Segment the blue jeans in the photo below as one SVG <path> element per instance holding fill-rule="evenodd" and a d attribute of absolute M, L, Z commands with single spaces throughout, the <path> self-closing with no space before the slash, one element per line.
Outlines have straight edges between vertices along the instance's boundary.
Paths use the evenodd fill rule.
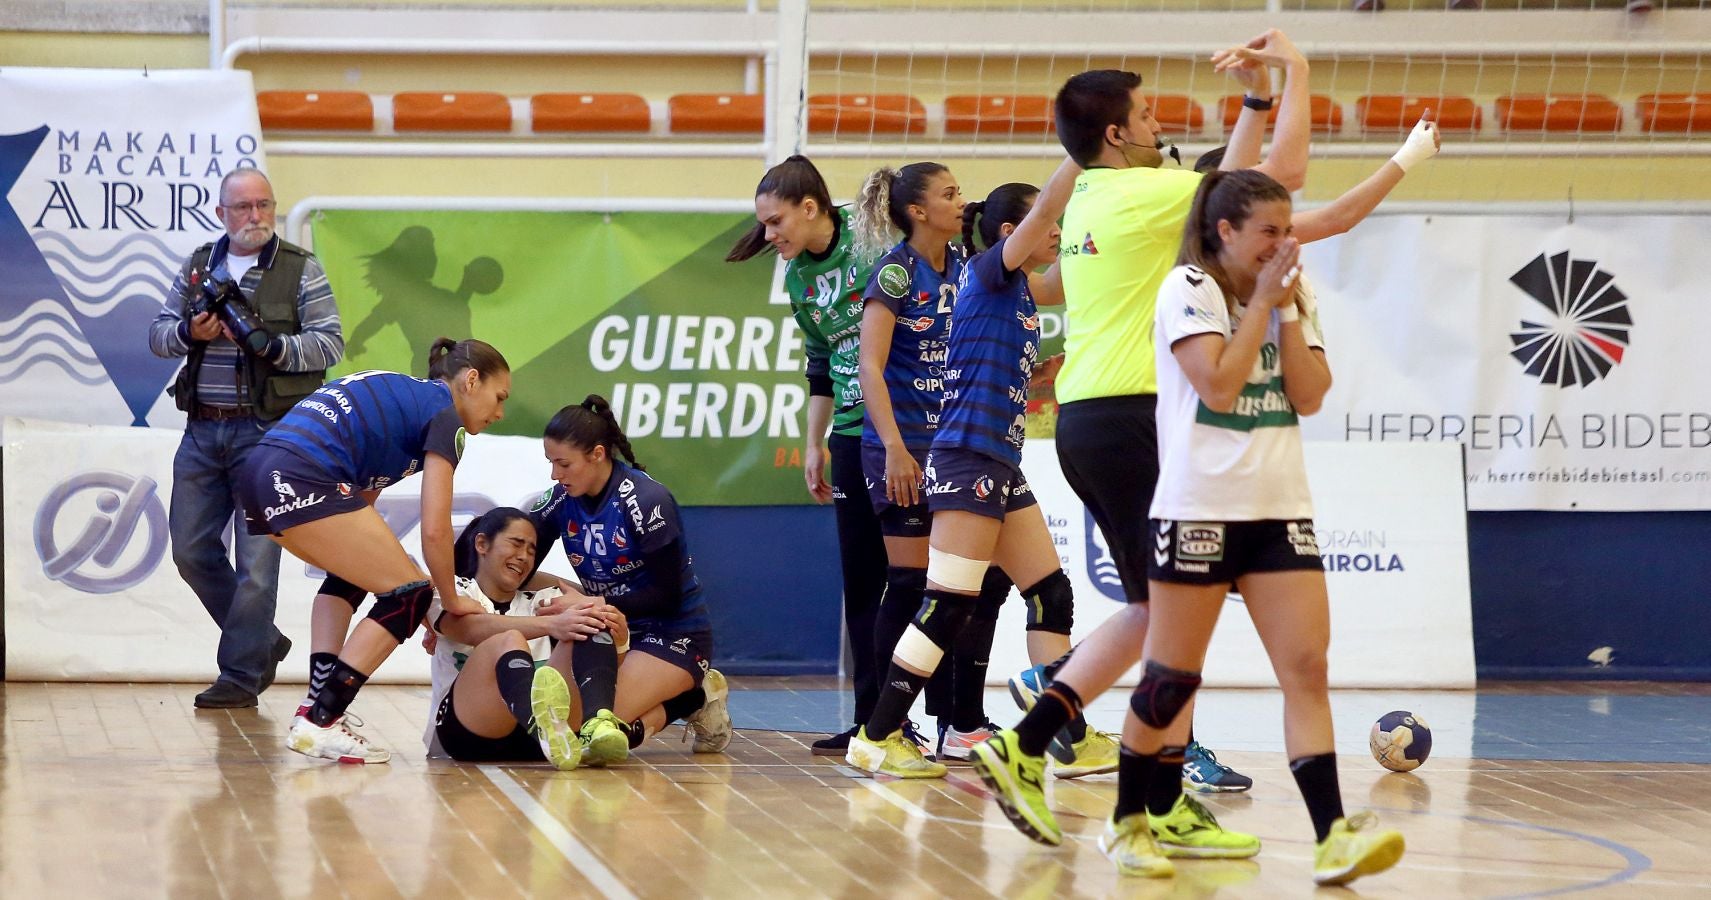
<path fill-rule="evenodd" d="M 272 649 L 281 634 L 274 625 L 281 547 L 269 537 L 249 535 L 240 518 L 232 532 L 237 565 L 234 571 L 223 539 L 238 507 L 235 490 L 240 465 L 266 431 L 254 417 L 219 421 L 189 420 L 174 461 L 169 526 L 173 558 L 180 574 L 222 631 L 218 651 L 219 679 L 256 693 L 263 675 L 272 664 Z"/>

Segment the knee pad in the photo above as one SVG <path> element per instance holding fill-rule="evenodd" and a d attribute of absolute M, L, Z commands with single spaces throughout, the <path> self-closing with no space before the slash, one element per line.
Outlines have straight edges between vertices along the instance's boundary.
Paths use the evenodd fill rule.
<path fill-rule="evenodd" d="M 419 581 L 376 595 L 376 600 L 368 615 L 369 619 L 382 627 L 401 644 L 409 638 L 428 611 L 433 601 L 434 589 L 429 581 Z"/>
<path fill-rule="evenodd" d="M 1187 704 L 1201 683 L 1203 677 L 1198 673 L 1174 669 L 1149 660 L 1145 666 L 1142 679 L 1131 697 L 1131 709 L 1141 722 L 1152 728 L 1162 730 L 1169 726 Z"/>
<path fill-rule="evenodd" d="M 897 658 L 911 667 L 924 672 L 932 672 L 936 669 L 944 653 L 963 629 L 973 611 L 977 598 L 945 591 L 930 589 L 910 626 L 899 641 L 896 650 Z"/>
<path fill-rule="evenodd" d="M 1037 630 L 1059 634 L 1068 635 L 1072 632 L 1074 612 L 1073 588 L 1066 574 L 1059 569 L 1022 593 L 1027 604 L 1027 631 Z"/>
<path fill-rule="evenodd" d="M 927 573 L 925 569 L 894 566 L 887 566 L 887 588 L 889 592 L 917 596 L 926 590 Z"/>
<path fill-rule="evenodd" d="M 318 590 L 318 594 L 333 596 L 344 600 L 349 603 L 354 613 L 368 595 L 365 590 L 329 572 Z"/>
<path fill-rule="evenodd" d="M 996 565 L 987 569 L 980 588 L 980 603 L 975 612 L 975 617 L 997 619 L 1001 606 L 1008 598 L 1014 585 L 1010 578 Z"/>
<path fill-rule="evenodd" d="M 982 590 L 983 580 L 989 569 L 990 562 L 985 560 L 973 560 L 934 548 L 929 548 L 928 581 L 946 589 L 966 594 L 977 594 Z"/>

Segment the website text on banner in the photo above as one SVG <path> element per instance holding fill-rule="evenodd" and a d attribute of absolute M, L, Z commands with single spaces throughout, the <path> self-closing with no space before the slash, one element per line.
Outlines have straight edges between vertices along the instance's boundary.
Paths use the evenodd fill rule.
<path fill-rule="evenodd" d="M 1305 447 L 1319 546 L 1324 559 L 1331 606 L 1330 682 L 1336 688 L 1472 688 L 1475 678 L 1461 448 L 1448 443 L 1374 444 L 1310 442 Z M 1079 641 L 1119 608 L 1123 592 L 1098 529 L 1062 476 L 1053 440 L 1029 439 L 1023 464 L 1076 592 L 1074 638 Z M 1273 687 L 1272 668 L 1244 607 L 1232 600 L 1223 611 L 1205 665 L 1206 684 L 1219 687 Z M 989 671 L 995 684 L 1029 665 L 1022 642 L 1002 637 L 1023 634 L 1025 610 L 1013 599 L 1003 607 Z M 1135 684 L 1137 674 L 1131 671 L 1123 683 Z"/>
<path fill-rule="evenodd" d="M 253 87 L 249 72 L 156 71 L 0 68 L 0 413 L 94 424 L 181 426 L 185 418 L 170 401 L 160 402 L 179 362 L 152 355 L 145 335 L 178 268 L 194 248 L 223 234 L 215 215 L 220 179 L 237 166 L 265 167 Z"/>
<path fill-rule="evenodd" d="M 6 677 L 15 680 L 199 681 L 212 675 L 218 631 L 175 570 L 168 551 L 166 512 L 179 433 L 173 430 L 65 424 L 12 418 L 5 422 L 4 468 Z M 453 506 L 454 528 L 496 505 L 528 506 L 552 482 L 538 439 L 483 435 L 471 438 L 459 469 Z M 324 574 L 288 556 L 280 568 L 277 626 L 299 646 L 307 646 L 310 603 Z M 414 557 L 419 554 L 420 479 L 409 479 L 385 490 L 376 506 Z M 381 681 L 426 683 L 429 659 L 411 642 L 376 674 Z M 548 571 L 571 576 L 561 548 L 552 546 L 543 565 Z M 304 670 L 285 666 L 280 680 L 301 680 Z"/>
<path fill-rule="evenodd" d="M 1475 510 L 1667 511 L 1711 509 L 1711 368 L 1703 362 L 1704 251 L 1711 243 L 1711 215 L 1577 215 L 1571 223 L 1548 216 L 1379 215 L 1349 234 L 1304 248 L 1337 378 L 1321 412 L 1301 423 L 1308 439 L 1365 443 L 1456 442 L 1466 447 L 1468 505 Z"/>
<path fill-rule="evenodd" d="M 496 432 L 537 438 L 556 410 L 595 392 L 610 399 L 642 462 L 687 505 L 768 505 L 808 503 L 800 468 L 807 394 L 801 335 L 783 298 L 773 297 L 771 266 L 725 264 L 724 255 L 754 219 L 729 213 L 389 212 L 328 210 L 314 221 L 314 249 L 327 269 L 345 321 L 348 353 L 340 373 L 376 368 L 424 375 L 426 346 L 437 336 L 481 338 L 501 349 L 513 367 L 514 392 Z"/>

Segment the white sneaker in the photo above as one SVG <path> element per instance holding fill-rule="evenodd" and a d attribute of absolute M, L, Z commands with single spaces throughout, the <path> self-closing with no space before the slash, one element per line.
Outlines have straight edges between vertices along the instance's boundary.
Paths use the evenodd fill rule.
<path fill-rule="evenodd" d="M 991 738 L 999 729 L 990 722 L 966 733 L 948 726 L 942 731 L 936 755 L 941 762 L 951 760 L 967 762 L 971 759 L 974 746 Z"/>
<path fill-rule="evenodd" d="M 385 763 L 390 760 L 390 753 L 382 748 L 370 746 L 365 738 L 353 731 L 348 714 L 325 728 L 317 726 L 304 717 L 295 718 L 288 734 L 287 747 L 306 756 L 356 764 L 372 764 Z M 362 725 L 358 719 L 355 725 Z"/>
<path fill-rule="evenodd" d="M 733 735 L 733 728 L 727 705 L 728 685 L 724 675 L 711 667 L 705 674 L 702 687 L 706 695 L 706 701 L 702 708 L 685 720 L 686 736 L 693 735 L 692 751 L 696 753 L 721 753 L 728 747 Z"/>

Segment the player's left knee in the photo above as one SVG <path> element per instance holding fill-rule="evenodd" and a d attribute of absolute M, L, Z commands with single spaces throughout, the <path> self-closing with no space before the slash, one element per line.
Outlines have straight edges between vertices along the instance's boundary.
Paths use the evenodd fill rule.
<path fill-rule="evenodd" d="M 1022 592 L 1027 605 L 1027 630 L 1069 635 L 1073 629 L 1074 610 L 1073 589 L 1067 575 L 1060 568 L 1033 586 Z"/>
<path fill-rule="evenodd" d="M 428 611 L 433 601 L 434 591 L 432 584 L 425 580 L 405 585 L 378 595 L 367 617 L 383 628 L 401 644 L 409 638 Z"/>

